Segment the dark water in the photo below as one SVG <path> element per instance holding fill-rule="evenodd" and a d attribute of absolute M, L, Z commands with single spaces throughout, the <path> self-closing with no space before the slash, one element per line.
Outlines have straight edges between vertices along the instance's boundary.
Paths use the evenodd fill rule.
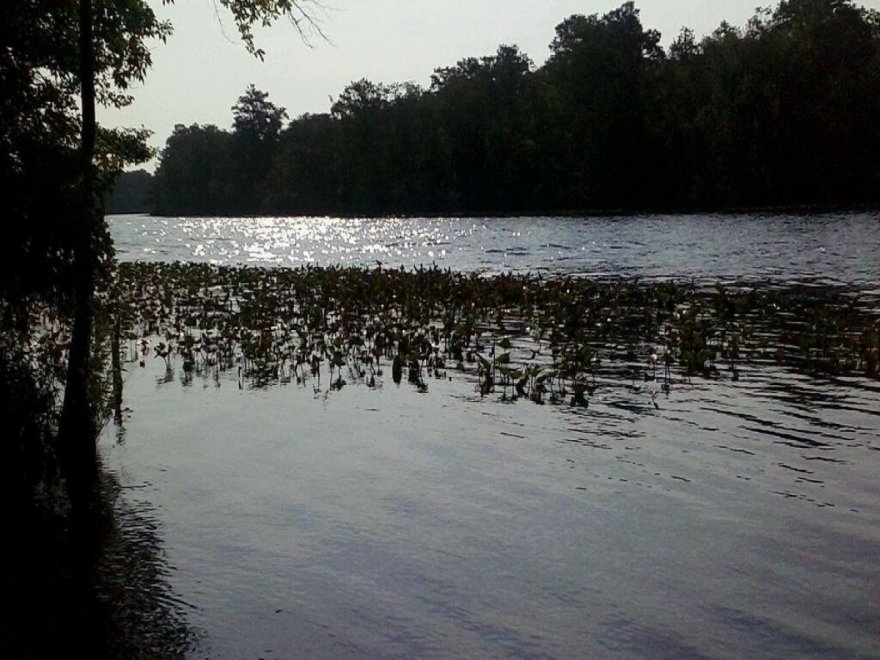
<path fill-rule="evenodd" d="M 601 383 L 587 409 L 502 403 L 497 395 L 483 399 L 469 377 L 431 381 L 429 395 L 388 382 L 376 390 L 352 386 L 328 395 L 292 386 L 240 391 L 234 379 L 164 382 L 165 364 L 155 359 L 144 370 L 130 364 L 125 401 L 132 410 L 123 435 L 108 427 L 101 444 L 105 460 L 117 473 L 133 506 L 151 509 L 172 567 L 168 580 L 206 642 L 194 657 L 723 657 L 766 656 L 877 657 L 880 643 L 880 383 L 859 378 L 817 379 L 774 367 L 744 368 L 739 382 L 676 379 L 667 394 L 654 382 Z M 878 289 L 878 220 L 870 215 L 840 218 L 714 218 L 620 219 L 599 221 L 505 220 L 483 235 L 452 229 L 477 224 L 469 220 L 375 222 L 417 233 L 447 232 L 449 267 L 639 274 L 645 277 L 684 277 L 833 283 L 866 292 Z M 153 248 L 152 258 L 183 258 L 196 227 L 247 234 L 248 220 L 171 221 L 136 217 L 112 220 L 114 237 L 131 258 Z M 370 262 L 363 247 L 370 220 L 342 232 L 343 220 L 326 220 L 334 239 L 316 229 L 309 244 L 337 245 L 318 261 Z M 267 264 L 300 253 L 277 238 L 255 262 Z M 259 224 L 276 237 L 305 221 L 265 220 Z M 568 262 L 547 256 L 566 249 L 583 256 Z M 741 244 L 751 236 L 769 241 L 758 249 Z M 236 261 L 217 250 L 196 257 Z M 585 249 L 588 236 L 604 246 L 599 253 Z M 511 246 L 522 241 L 522 253 L 513 260 Z M 416 263 L 413 247 L 399 262 Z M 148 233 L 137 248 L 137 226 Z"/>

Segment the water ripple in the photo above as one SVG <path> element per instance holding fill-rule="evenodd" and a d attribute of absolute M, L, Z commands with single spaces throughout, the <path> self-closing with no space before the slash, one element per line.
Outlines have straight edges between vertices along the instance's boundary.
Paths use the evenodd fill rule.
<path fill-rule="evenodd" d="M 458 270 L 533 272 L 548 269 L 585 275 L 696 279 L 700 281 L 736 281 L 801 282 L 807 287 L 856 286 L 876 298 L 880 276 L 880 217 L 876 214 L 831 214 L 814 216 L 702 215 L 613 218 L 381 218 L 377 219 L 309 218 L 160 218 L 145 216 L 109 216 L 109 225 L 121 260 L 155 259 L 269 266 L 310 264 L 374 265 L 377 259 L 392 267 L 436 264 Z"/>

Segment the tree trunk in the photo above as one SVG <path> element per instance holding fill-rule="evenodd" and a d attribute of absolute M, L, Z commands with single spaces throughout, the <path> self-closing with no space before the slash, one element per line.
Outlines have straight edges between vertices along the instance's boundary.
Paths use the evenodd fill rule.
<path fill-rule="evenodd" d="M 80 0 L 79 13 L 79 41 L 82 115 L 81 140 L 81 194 L 80 225 L 75 233 L 73 250 L 74 262 L 74 299 L 73 322 L 67 374 L 59 435 L 61 458 L 74 506 L 83 504 L 90 496 L 95 484 L 97 471 L 96 428 L 89 388 L 91 373 L 91 344 L 93 325 L 93 295 L 96 261 L 94 243 L 95 228 L 98 219 L 95 193 L 96 183 L 94 156 L 96 129 L 95 106 L 95 69 L 93 45 L 93 13 L 92 0 Z"/>
<path fill-rule="evenodd" d="M 111 360 L 112 382 L 112 401 L 114 413 L 114 422 L 121 427 L 123 423 L 123 413 L 122 409 L 123 401 L 123 385 L 121 359 L 120 353 L 121 335 L 121 322 L 118 309 L 115 309 L 113 315 L 113 326 L 111 336 Z"/>

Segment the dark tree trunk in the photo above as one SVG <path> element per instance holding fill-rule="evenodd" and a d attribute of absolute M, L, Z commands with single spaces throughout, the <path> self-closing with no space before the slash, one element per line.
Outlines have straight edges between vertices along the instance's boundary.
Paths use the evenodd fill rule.
<path fill-rule="evenodd" d="M 89 388 L 91 372 L 91 342 L 93 326 L 93 295 L 96 261 L 94 244 L 96 224 L 98 220 L 95 192 L 96 180 L 94 157 L 96 130 L 95 105 L 95 66 L 93 44 L 93 14 L 92 0 L 80 0 L 79 15 L 79 41 L 82 115 L 81 140 L 81 194 L 80 225 L 74 235 L 74 298 L 73 323 L 67 375 L 59 435 L 61 457 L 74 506 L 81 505 L 89 499 L 95 484 L 97 471 L 96 428 Z"/>
<path fill-rule="evenodd" d="M 96 132 L 95 101 L 95 58 L 93 44 L 93 0 L 79 0 L 79 38 L 82 120 L 80 164 L 81 185 L 77 227 L 73 233 L 73 318 L 63 405 L 58 438 L 61 463 L 71 504 L 70 535 L 70 560 L 76 597 L 70 614 L 73 637 L 70 641 L 71 647 L 81 653 L 93 648 L 99 636 L 94 624 L 95 608 L 94 578 L 98 552 L 97 511 L 98 498 L 97 431 L 90 386 L 92 374 L 93 301 L 96 266 L 95 232 L 98 220 L 94 158 Z"/>
<path fill-rule="evenodd" d="M 123 385 L 121 359 L 120 353 L 121 335 L 121 323 L 118 310 L 115 310 L 111 338 L 111 360 L 112 382 L 112 401 L 114 413 L 114 421 L 117 425 L 121 426 L 123 422 L 123 412 L 122 408 L 123 400 Z"/>

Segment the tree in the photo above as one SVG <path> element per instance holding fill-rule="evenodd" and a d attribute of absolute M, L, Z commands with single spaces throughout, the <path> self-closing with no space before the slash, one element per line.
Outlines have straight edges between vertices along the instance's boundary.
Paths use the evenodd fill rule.
<path fill-rule="evenodd" d="M 233 116 L 232 162 L 234 169 L 233 176 L 229 182 L 232 193 L 232 202 L 226 212 L 251 213 L 262 208 L 263 195 L 262 187 L 267 175 L 284 121 L 287 117 L 286 109 L 276 106 L 268 100 L 268 93 L 259 90 L 250 85 L 232 108 Z"/>
<path fill-rule="evenodd" d="M 186 126 L 181 124 L 176 126 L 160 156 L 159 164 L 154 177 L 152 190 L 155 211 L 162 214 L 172 213 L 197 215 L 212 214 L 226 214 L 240 212 L 240 186 L 233 134 L 212 125 L 198 125 Z"/>
<path fill-rule="evenodd" d="M 232 108 L 233 116 L 233 128 L 235 133 L 255 142 L 270 143 L 276 139 L 283 125 L 284 120 L 288 117 L 285 109 L 276 106 L 268 100 L 269 94 L 258 89 L 252 84 L 247 87 L 244 94 Z"/>
<path fill-rule="evenodd" d="M 389 150 L 392 121 L 391 108 L 405 91 L 403 85 L 387 85 L 362 79 L 351 83 L 345 88 L 331 108 L 331 116 L 339 123 L 342 143 L 341 184 L 340 196 L 343 208 L 347 213 L 354 213 L 363 208 L 369 213 L 383 213 L 389 207 L 388 180 L 390 173 Z"/>
<path fill-rule="evenodd" d="M 12 191 L 4 235 L 11 258 L 3 272 L 3 294 L 11 314 L 23 314 L 38 301 L 74 318 L 62 421 L 60 453 L 70 459 L 77 451 L 66 451 L 67 447 L 84 446 L 83 455 L 90 456 L 89 442 L 78 442 L 94 428 L 87 392 L 89 343 L 91 335 L 91 291 L 109 252 L 107 235 L 97 217 L 97 194 L 124 162 L 133 162 L 146 155 L 141 132 L 99 131 L 93 118 L 94 101 L 120 106 L 129 102 L 128 85 L 142 78 L 150 60 L 146 40 L 165 37 L 169 26 L 157 21 L 147 4 L 137 1 L 88 0 L 82 3 L 24 2 L 4 12 L 0 61 L 2 162 L 0 170 L 4 190 Z M 82 434 L 69 432 L 77 426 L 86 431 Z"/>
<path fill-rule="evenodd" d="M 880 147 L 880 95 L 880 36 L 876 14 L 855 7 L 851 2 L 832 0 L 796 0 L 781 3 L 776 10 L 758 10 L 743 30 L 725 23 L 698 44 L 689 43 L 686 50 L 674 44 L 673 56 L 664 78 L 666 96 L 660 106 L 667 117 L 664 133 L 675 136 L 669 147 L 669 172 L 680 173 L 671 188 L 677 188 L 682 204 L 713 207 L 858 203 L 876 199 L 878 180 L 877 152 Z"/>
<path fill-rule="evenodd" d="M 583 208 L 621 208 L 637 206 L 642 195 L 639 185 L 645 180 L 652 158 L 646 123 L 653 71 L 665 58 L 659 45 L 660 35 L 655 30 L 643 30 L 638 11 L 631 1 L 603 16 L 573 15 L 558 25 L 546 68 L 550 84 L 557 99 L 556 109 L 559 114 L 554 123 L 561 128 L 556 137 L 556 149 L 560 155 L 561 175 L 567 182 L 567 188 L 576 192 L 572 202 Z"/>
<path fill-rule="evenodd" d="M 89 390 L 92 367 L 93 307 L 95 285 L 113 254 L 100 206 L 106 189 L 125 163 L 141 161 L 148 155 L 143 132 L 107 131 L 96 126 L 95 109 L 97 104 L 121 106 L 131 102 L 130 85 L 143 79 L 151 63 L 149 41 L 164 40 L 171 30 L 168 24 L 158 21 L 145 0 L 80 0 L 76 3 L 28 0 L 5 10 L 0 55 L 0 139 L 4 148 L 0 161 L 0 178 L 15 189 L 9 212 L 5 216 L 10 238 L 5 244 L 14 258 L 5 263 L 2 285 L 6 309 L 24 309 L 36 293 L 54 304 L 62 304 L 72 318 L 63 401 L 58 431 L 58 453 L 62 456 L 74 500 L 90 490 L 95 472 L 96 413 Z M 267 25 L 286 16 L 305 37 L 311 29 L 320 33 L 310 10 L 318 5 L 309 0 L 221 0 L 220 4 L 231 11 L 248 51 L 258 57 L 263 55 L 254 43 L 253 25 Z M 31 272 L 47 272 L 42 281 L 29 281 Z M 23 319 L 27 314 L 10 311 L 6 318 Z"/>
<path fill-rule="evenodd" d="M 135 171 L 124 172 L 117 178 L 105 206 L 107 214 L 144 213 L 149 213 L 152 207 L 149 196 L 153 176 L 145 170 L 139 169 Z"/>
<path fill-rule="evenodd" d="M 244 182 L 251 192 L 226 201 L 225 213 L 306 213 L 387 214 L 711 208 L 806 204 L 844 204 L 877 200 L 880 169 L 880 31 L 877 15 L 841 0 L 788 0 L 775 10 L 759 9 L 743 28 L 724 23 L 702 40 L 685 27 L 663 54 L 657 32 L 643 27 L 633 2 L 601 16 L 571 16 L 558 24 L 548 63 L 537 69 L 516 46 L 502 46 L 491 56 L 464 58 L 454 65 L 435 69 L 429 89 L 361 80 L 346 86 L 326 115 L 302 116 L 275 134 L 282 118 L 264 93 L 251 88 L 235 108 L 236 144 L 249 143 L 258 151 L 249 155 L 231 148 L 224 165 L 210 159 L 222 157 L 218 132 L 216 150 L 198 146 L 208 135 L 173 136 L 163 155 L 158 183 L 175 201 L 162 212 L 215 212 L 217 190 L 236 189 Z M 185 155 L 199 160 L 209 177 L 200 177 L 172 164 L 187 162 Z M 266 174 L 257 156 L 273 154 Z"/>
<path fill-rule="evenodd" d="M 343 152 L 340 123 L 328 114 L 302 115 L 294 121 L 282 133 L 267 180 L 265 206 L 270 212 L 289 213 L 327 214 L 342 212 L 339 197 L 341 182 L 339 160 Z"/>
<path fill-rule="evenodd" d="M 501 45 L 494 55 L 480 58 L 467 58 L 450 67 L 436 69 L 432 77 L 431 91 L 434 95 L 444 142 L 448 149 L 448 162 L 441 168 L 449 171 L 445 179 L 450 190 L 447 201 L 459 210 L 499 212 L 521 210 L 528 206 L 528 190 L 534 182 L 524 182 L 530 175 L 529 166 L 538 163 L 535 139 L 535 112 L 532 82 L 533 68 L 531 60 L 514 45 Z"/>
<path fill-rule="evenodd" d="M 780 3 L 758 38 L 772 46 L 776 97 L 771 101 L 779 110 L 779 122 L 775 129 L 779 151 L 790 155 L 775 174 L 784 176 L 787 197 L 821 203 L 835 203 L 840 196 L 865 200 L 876 190 L 878 179 L 876 156 L 880 147 L 880 28 L 879 14 L 857 7 L 850 0 L 787 0 Z"/>
<path fill-rule="evenodd" d="M 8 212 L 4 214 L 4 261 L 3 292 L 7 300 L 20 300 L 26 295 L 47 295 L 70 290 L 72 249 L 79 210 L 78 189 L 82 175 L 78 141 L 82 124 L 77 102 L 79 78 L 76 4 L 49 2 L 22 2 L 5 12 L 0 35 L 0 145 L 0 173 Z M 150 58 L 143 41 L 166 36 L 169 26 L 157 22 L 150 9 L 135 2 L 113 3 L 105 1 L 100 5 L 101 15 L 93 34 L 97 56 L 94 91 L 102 102 L 122 106 L 130 100 L 125 91 L 130 83 L 141 78 Z M 95 165 L 101 168 L 96 182 L 101 188 L 125 162 L 134 162 L 147 155 L 140 132 L 95 130 L 92 137 Z M 9 286 L 27 286 L 16 292 L 5 288 Z M 51 277 L 39 280 L 37 273 L 48 273 Z M 25 272 L 27 278 L 15 278 Z"/>

